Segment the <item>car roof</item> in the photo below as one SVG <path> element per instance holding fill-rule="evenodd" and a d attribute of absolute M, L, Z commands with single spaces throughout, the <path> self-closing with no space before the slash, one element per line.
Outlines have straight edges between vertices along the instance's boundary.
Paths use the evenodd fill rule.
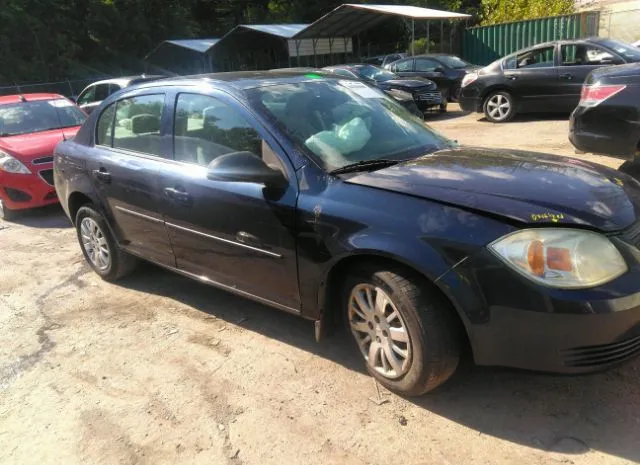
<path fill-rule="evenodd" d="M 28 93 L 26 94 L 19 94 L 3 96 L 0 96 L 0 105 L 6 104 L 10 104 L 33 101 L 52 100 L 66 98 L 63 96 L 58 94 L 46 93 Z"/>
<path fill-rule="evenodd" d="M 158 87 L 191 86 L 201 83 L 209 83 L 214 85 L 239 91 L 255 88 L 281 84 L 289 84 L 312 81 L 320 79 L 331 80 L 340 79 L 332 74 L 319 69 L 311 71 L 301 70 L 284 70 L 252 71 L 216 73 L 170 78 L 138 84 L 134 88 L 139 89 Z"/>
<path fill-rule="evenodd" d="M 149 80 L 147 81 L 162 79 L 166 76 L 158 75 L 137 75 L 135 76 L 127 76 L 102 80 L 91 83 L 90 85 L 113 84 L 117 84 L 123 87 L 129 86 L 132 81 L 138 81 L 136 80 L 144 81 Z"/>

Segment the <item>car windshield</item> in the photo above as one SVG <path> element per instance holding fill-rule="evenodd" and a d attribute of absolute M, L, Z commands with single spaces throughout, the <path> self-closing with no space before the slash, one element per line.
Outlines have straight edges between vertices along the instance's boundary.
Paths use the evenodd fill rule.
<path fill-rule="evenodd" d="M 396 74 L 378 67 L 370 65 L 366 65 L 362 66 L 354 67 L 354 71 L 361 77 L 379 82 L 382 82 L 399 78 Z"/>
<path fill-rule="evenodd" d="M 0 105 L 0 137 L 6 137 L 82 125 L 87 116 L 67 99 L 56 99 L 54 100 L 30 101 L 4 105 Z"/>
<path fill-rule="evenodd" d="M 633 61 L 640 61 L 640 49 L 616 40 L 610 39 L 606 39 L 599 42 L 599 43 L 612 50 L 624 57 L 628 60 Z"/>
<path fill-rule="evenodd" d="M 342 80 L 315 79 L 307 82 L 291 84 L 279 84 L 251 89 L 246 93 L 253 108 L 269 120 L 275 120 L 280 129 L 284 131 L 299 149 L 313 158 L 326 170 L 330 171 L 357 163 L 379 160 L 390 160 L 399 161 L 413 158 L 445 148 L 452 147 L 456 144 L 437 133 L 403 107 L 380 91 L 358 81 Z"/>
<path fill-rule="evenodd" d="M 437 57 L 439 61 L 443 62 L 447 67 L 455 69 L 462 69 L 468 67 L 470 64 L 467 62 L 456 56 L 441 55 Z"/>

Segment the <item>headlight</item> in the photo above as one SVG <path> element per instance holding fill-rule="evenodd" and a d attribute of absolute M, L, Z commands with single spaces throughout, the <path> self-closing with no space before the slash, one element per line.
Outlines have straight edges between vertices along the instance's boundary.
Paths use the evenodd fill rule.
<path fill-rule="evenodd" d="M 472 72 L 465 75 L 462 80 L 461 87 L 465 87 L 476 81 L 479 77 L 479 74 L 475 72 Z"/>
<path fill-rule="evenodd" d="M 413 100 L 414 100 L 413 95 L 410 93 L 402 90 L 396 89 L 391 89 L 387 91 L 386 92 L 395 99 L 400 101 Z"/>
<path fill-rule="evenodd" d="M 490 244 L 489 249 L 516 271 L 537 282 L 551 287 L 571 289 L 593 287 L 611 281 L 627 271 L 627 265 L 617 249 L 605 236 L 593 232 L 571 229 L 546 228 L 522 230 L 508 235 Z"/>
<path fill-rule="evenodd" d="M 4 152 L 0 150 L 0 170 L 10 173 L 21 174 L 31 174 L 28 168 L 21 162 L 15 158 Z"/>

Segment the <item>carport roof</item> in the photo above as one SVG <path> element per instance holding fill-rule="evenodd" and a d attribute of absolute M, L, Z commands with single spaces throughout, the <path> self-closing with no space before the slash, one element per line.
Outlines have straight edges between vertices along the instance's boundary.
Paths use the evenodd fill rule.
<path fill-rule="evenodd" d="M 173 45 L 185 48 L 201 53 L 205 53 L 220 40 L 216 38 L 204 38 L 202 39 L 196 39 L 174 40 L 166 40 L 165 42 Z"/>
<path fill-rule="evenodd" d="M 236 27 L 239 28 L 249 29 L 268 34 L 284 38 L 291 38 L 309 26 L 309 24 L 265 24 L 261 25 L 245 24 L 241 24 Z"/>
<path fill-rule="evenodd" d="M 391 16 L 422 20 L 434 19 L 441 20 L 447 19 L 451 20 L 471 18 L 471 15 L 447 11 L 404 5 L 380 5 L 342 4 L 295 35 L 294 39 L 313 38 L 344 37 L 351 36 L 370 28 Z"/>

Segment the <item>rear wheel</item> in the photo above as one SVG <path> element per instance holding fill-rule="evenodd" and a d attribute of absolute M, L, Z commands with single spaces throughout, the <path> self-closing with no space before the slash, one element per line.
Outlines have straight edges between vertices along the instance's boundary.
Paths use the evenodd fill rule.
<path fill-rule="evenodd" d="M 17 215 L 17 212 L 8 208 L 0 198 L 0 219 L 1 219 L 8 221 L 14 220 Z"/>
<path fill-rule="evenodd" d="M 449 305 L 434 291 L 403 273 L 372 266 L 364 266 L 353 270 L 346 282 L 343 297 L 348 325 L 370 374 L 388 389 L 404 395 L 420 395 L 436 388 L 452 376 L 458 364 L 460 352 L 457 325 Z"/>
<path fill-rule="evenodd" d="M 136 258 L 122 251 L 117 245 L 103 216 L 91 205 L 85 205 L 78 210 L 75 223 L 79 242 L 85 258 L 94 271 L 104 279 L 108 281 L 114 281 L 127 275 L 134 269 L 138 262 Z"/>
<path fill-rule="evenodd" d="M 483 109 L 486 117 L 490 122 L 499 123 L 510 121 L 515 115 L 515 107 L 513 98 L 510 93 L 503 91 L 498 91 L 488 95 L 484 102 Z"/>

